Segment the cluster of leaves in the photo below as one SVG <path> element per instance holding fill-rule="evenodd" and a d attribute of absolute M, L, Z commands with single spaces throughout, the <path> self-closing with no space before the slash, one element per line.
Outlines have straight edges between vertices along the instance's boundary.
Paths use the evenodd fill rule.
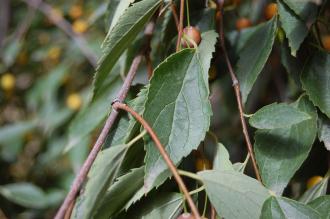
<path fill-rule="evenodd" d="M 189 171 L 194 180 L 185 179 L 200 210 L 205 212 L 204 199 L 208 199 L 221 218 L 329 218 L 330 198 L 326 193 L 329 176 L 327 155 L 330 143 L 330 55 L 322 36 L 329 36 L 329 2 L 277 0 L 275 15 L 263 19 L 264 1 L 227 1 L 223 12 L 226 45 L 240 84 L 242 99 L 254 139 L 254 152 L 263 184 L 254 179 L 248 164 L 249 155 L 242 164 L 235 161 L 244 160 L 246 152 L 238 117 L 236 102 L 218 36 L 219 17 L 215 2 L 190 0 L 185 22 L 200 29 L 202 39 L 197 48 L 188 48 L 175 52 L 177 30 L 170 5 L 173 1 L 151 0 L 114 0 L 95 9 L 89 19 L 105 14 L 107 30 L 100 52 L 100 57 L 94 79 L 77 71 L 77 65 L 85 72 L 93 71 L 83 63 L 83 56 L 73 60 L 71 50 L 67 53 L 67 58 L 57 65 L 44 65 L 41 72 L 48 68 L 53 70 L 27 88 L 27 97 L 19 98 L 26 106 L 25 113 L 29 119 L 19 117 L 16 122 L 0 128 L 1 160 L 8 166 L 13 166 L 27 153 L 35 161 L 24 178 L 15 178 L 11 172 L 5 182 L 17 182 L 0 186 L 0 194 L 12 202 L 32 210 L 27 212 L 37 215 L 45 214 L 45 209 L 53 211 L 63 198 L 63 189 L 68 189 L 68 183 L 85 158 L 90 144 L 110 111 L 110 103 L 115 98 L 134 57 L 143 45 L 143 29 L 154 15 L 158 15 L 155 32 L 151 42 L 151 58 L 154 69 L 152 78 L 148 81 L 145 62 L 140 66 L 126 102 L 146 120 L 157 134 L 173 162 L 181 169 Z M 165 163 L 148 134 L 136 141 L 135 137 L 144 129 L 130 116 L 122 114 L 109 134 L 101 152 L 97 156 L 73 208 L 71 218 L 174 218 L 183 211 L 185 203 Z M 86 98 L 82 107 L 73 118 L 73 110 L 62 106 L 64 97 L 72 90 L 80 89 Z M 3 61 L 3 71 L 28 71 L 29 67 Z M 37 150 L 24 143 L 27 133 L 38 134 L 39 144 Z M 306 190 L 306 180 L 313 175 L 323 175 L 323 179 Z M 248 17 L 251 27 L 235 29 L 235 20 Z M 71 70 L 85 80 L 73 78 L 69 85 L 61 84 Z M 16 44 L 16 52 L 11 48 L 7 49 L 3 57 L 20 54 Z M 212 170 L 205 170 L 208 165 L 196 166 L 198 159 L 212 164 Z M 35 46 L 27 45 L 27 49 L 39 54 L 40 44 Z M 94 29 L 90 37 L 98 45 L 96 34 L 103 35 Z M 38 60 L 30 60 L 31 68 L 39 69 Z M 44 192 L 37 186 L 23 181 L 33 182 L 51 190 Z M 34 32 L 41 30 L 41 24 L 36 21 Z M 8 203 L 6 209 L 16 209 Z M 71 48 L 70 42 L 66 38 L 67 47 Z M 3 102 L 4 107 L 9 107 L 9 103 Z M 5 209 L 5 213 L 15 214 Z"/>

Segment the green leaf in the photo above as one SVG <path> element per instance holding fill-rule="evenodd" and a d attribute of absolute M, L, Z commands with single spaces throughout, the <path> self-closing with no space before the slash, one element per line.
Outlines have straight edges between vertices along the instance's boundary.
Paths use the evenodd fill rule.
<path fill-rule="evenodd" d="M 32 120 L 28 121 L 25 121 L 19 122 L 12 124 L 7 125 L 0 128 L 0 145 L 1 143 L 4 147 L 5 146 L 13 140 L 18 138 L 22 138 L 25 134 L 37 127 L 38 123 L 38 121 L 36 120 Z"/>
<path fill-rule="evenodd" d="M 329 152 L 330 150 L 330 120 L 324 116 L 320 116 L 319 118 L 318 131 L 318 136 L 319 140 L 323 142 L 325 146 L 325 147 Z"/>
<path fill-rule="evenodd" d="M 325 195 L 327 191 L 328 182 L 329 180 L 329 176 L 326 175 L 322 180 L 311 188 L 306 191 L 299 199 L 299 201 L 305 204 L 306 204 L 312 201 L 321 196 Z"/>
<path fill-rule="evenodd" d="M 53 69 L 47 74 L 40 78 L 35 84 L 32 89 L 28 91 L 27 96 L 27 101 L 30 106 L 34 108 L 38 108 L 41 103 L 46 102 L 51 99 L 51 97 L 55 95 L 63 79 L 69 72 L 70 64 L 66 62 L 64 62 L 64 63 L 57 66 Z"/>
<path fill-rule="evenodd" d="M 316 219 L 321 218 L 319 214 L 312 208 L 296 201 L 281 197 L 273 197 L 273 196 L 268 199 L 265 202 L 262 209 L 262 214 L 260 218 L 261 219 L 271 219 L 269 218 L 284 219 L 296 218 L 303 219 L 301 218 L 308 219 Z"/>
<path fill-rule="evenodd" d="M 101 124 L 108 115 L 111 108 L 111 103 L 116 96 L 120 88 L 122 83 L 120 78 L 121 77 L 117 76 L 112 83 L 111 82 L 105 90 L 92 102 L 91 102 L 89 106 L 81 110 L 73 120 L 69 126 L 68 135 L 68 143 L 65 149 L 66 152 L 78 144 L 81 140 L 87 136 Z"/>
<path fill-rule="evenodd" d="M 223 144 L 219 143 L 218 144 L 217 151 L 213 161 L 213 169 L 216 170 L 230 170 L 234 171 L 233 165 L 232 164 L 229 158 L 229 154 L 227 150 Z"/>
<path fill-rule="evenodd" d="M 147 197 L 147 199 L 142 201 L 138 203 L 126 212 L 114 218 L 120 218 L 141 219 L 139 218 L 148 219 L 154 219 L 159 218 L 163 219 L 168 218 L 175 218 L 180 211 L 182 207 L 182 194 L 174 193 L 160 193 L 162 192 L 151 195 L 151 197 Z"/>
<path fill-rule="evenodd" d="M 134 4 L 125 11 L 120 17 L 118 21 L 111 31 L 103 44 L 104 46 L 104 53 L 99 62 L 100 63 L 97 68 L 94 79 L 94 90 L 93 94 L 94 98 L 102 86 L 104 81 L 107 77 L 111 71 L 113 67 L 125 49 L 129 46 L 132 41 L 152 16 L 160 5 L 161 0 L 144 0 Z"/>
<path fill-rule="evenodd" d="M 10 42 L 6 42 L 4 45 L 6 46 L 2 49 L 0 56 L 1 54 L 2 61 L 7 68 L 8 68 L 13 65 L 17 57 L 23 46 L 24 42 L 20 39 L 16 37 L 13 37 L 11 41 L 10 39 Z"/>
<path fill-rule="evenodd" d="M 281 22 L 283 28 L 285 32 L 288 39 L 289 45 L 291 49 L 291 55 L 296 56 L 296 54 L 301 44 L 304 40 L 305 38 L 308 34 L 308 30 L 307 26 L 303 21 L 299 19 L 299 17 L 290 10 L 285 4 L 280 1 L 278 1 L 279 18 Z"/>
<path fill-rule="evenodd" d="M 203 33 L 201 43 L 198 49 L 185 49 L 171 56 L 158 66 L 155 70 L 149 86 L 148 93 L 143 116 L 157 134 L 173 162 L 177 164 L 194 149 L 198 147 L 199 143 L 203 140 L 210 124 L 211 108 L 209 100 L 208 71 L 217 36 L 214 31 Z M 167 170 L 167 166 L 153 142 L 147 135 L 145 148 L 147 152 L 145 160 L 146 166 L 145 186 L 146 190 L 150 190 L 154 185 L 160 185 L 169 175 Z"/>
<path fill-rule="evenodd" d="M 252 178 L 237 172 L 231 171 L 221 171 L 214 170 L 210 171 L 204 171 L 197 174 L 201 176 L 206 189 L 206 192 L 212 204 L 220 216 L 226 218 L 246 219 L 247 218 L 256 219 L 260 216 L 263 203 L 270 195 L 269 191 L 265 188 L 256 180 Z"/>
<path fill-rule="evenodd" d="M 108 3 L 108 4 L 106 16 L 107 23 L 109 23 L 109 29 L 108 34 L 110 33 L 112 28 L 116 25 L 120 17 L 130 5 L 130 4 L 134 2 L 136 0 L 113 0 L 109 2 Z M 103 48 L 103 45 L 102 46 Z"/>
<path fill-rule="evenodd" d="M 295 14 L 299 16 L 302 19 L 306 21 L 309 20 L 314 20 L 317 14 L 317 8 L 316 1 L 308 0 L 283 0 L 288 7 L 295 12 Z"/>
<path fill-rule="evenodd" d="M 286 128 L 311 118 L 307 113 L 303 112 L 296 108 L 292 106 L 285 103 L 276 104 L 278 103 L 275 103 L 265 106 L 260 109 L 255 113 L 253 115 L 249 120 L 250 125 L 258 129 L 267 129 Z"/>
<path fill-rule="evenodd" d="M 267 22 L 260 25 L 256 28 L 254 33 L 250 36 L 249 40 L 247 40 L 245 45 L 240 52 L 240 57 L 236 65 L 236 71 L 238 79 L 240 83 L 240 88 L 241 90 L 243 103 L 245 103 L 250 92 L 258 76 L 262 70 L 271 52 L 275 37 L 276 33 L 277 24 L 277 20 L 278 19 L 274 18 Z"/>
<path fill-rule="evenodd" d="M 327 196 L 322 196 L 316 199 L 309 203 L 308 202 L 308 206 L 309 206 L 315 210 L 320 214 L 322 219 L 330 219 L 329 208 L 330 210 L 330 195 L 325 195 Z"/>
<path fill-rule="evenodd" d="M 250 158 L 250 156 L 248 153 L 247 155 L 244 162 L 243 163 L 239 162 L 233 164 L 233 169 L 238 172 L 243 173 L 244 173 L 245 169 Z"/>
<path fill-rule="evenodd" d="M 50 196 L 49 196 L 43 192 L 40 188 L 30 183 L 12 183 L 14 184 L 9 184 L 1 186 L 0 187 L 0 194 L 6 198 L 7 199 L 19 205 L 29 208 L 41 209 L 49 206 L 54 203 L 54 193 L 51 193 Z M 63 197 L 62 195 L 59 200 L 57 197 L 57 201 L 61 200 Z M 57 192 L 56 196 L 60 195 Z"/>
<path fill-rule="evenodd" d="M 321 111 L 327 115 L 330 119 L 330 88 L 329 84 L 330 78 L 330 54 L 320 52 L 315 54 L 307 64 L 301 76 L 303 88 L 306 92 L 314 104 L 319 107 Z"/>
<path fill-rule="evenodd" d="M 99 207 L 95 216 L 97 218 L 109 218 L 115 214 L 122 210 L 126 203 L 135 193 L 139 189 L 143 186 L 144 174 L 144 167 L 137 168 L 139 169 L 134 169 L 130 172 L 118 178 L 114 184 L 110 186 L 105 195 Z"/>
<path fill-rule="evenodd" d="M 293 125 L 289 128 L 282 128 L 270 130 L 258 130 L 255 135 L 255 143 L 254 147 L 256 159 L 258 164 L 263 183 L 268 188 L 278 194 L 281 194 L 289 181 L 294 174 L 296 172 L 307 157 L 314 141 L 317 129 L 317 115 L 314 106 L 307 98 L 307 96 L 303 96 L 291 105 L 301 111 L 309 114 L 311 118 L 295 125 Z"/>
<path fill-rule="evenodd" d="M 116 146 L 113 146 L 108 149 L 101 151 L 98 155 L 89 172 L 88 176 L 88 180 L 86 184 L 83 189 L 83 193 L 79 197 L 77 201 L 72 214 L 72 218 L 80 218 L 78 219 L 87 218 L 92 218 L 95 214 L 98 207 L 107 190 L 113 181 L 116 176 L 119 164 L 121 163 L 127 148 L 126 145 L 120 145 Z"/>

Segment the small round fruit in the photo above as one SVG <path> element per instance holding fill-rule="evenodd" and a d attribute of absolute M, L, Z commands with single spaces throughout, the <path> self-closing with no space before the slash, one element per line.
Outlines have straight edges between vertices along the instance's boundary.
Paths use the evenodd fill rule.
<path fill-rule="evenodd" d="M 236 26 L 237 30 L 241 30 L 248 27 L 252 26 L 252 22 L 247 18 L 242 17 L 244 18 L 239 18 L 236 22 Z"/>
<path fill-rule="evenodd" d="M 270 20 L 277 12 L 278 8 L 277 9 L 277 4 L 275 3 L 271 3 L 267 5 L 264 11 L 264 15 L 266 20 Z"/>
<path fill-rule="evenodd" d="M 78 34 L 86 32 L 86 31 L 88 28 L 88 24 L 85 20 L 79 19 L 80 20 L 76 20 L 73 24 L 72 27 L 74 32 L 78 33 Z"/>
<path fill-rule="evenodd" d="M 8 91 L 12 90 L 15 86 L 16 80 L 14 76 L 10 73 L 8 73 L 4 74 L 1 78 L 1 88 L 4 90 Z"/>
<path fill-rule="evenodd" d="M 200 171 L 211 169 L 211 165 L 212 166 L 209 160 L 205 158 L 197 158 L 196 160 L 195 167 L 196 165 L 196 170 L 197 172 Z"/>
<path fill-rule="evenodd" d="M 69 95 L 66 100 L 66 104 L 69 109 L 74 110 L 79 110 L 82 104 L 82 100 L 80 95 L 76 93 L 73 93 Z"/>
<path fill-rule="evenodd" d="M 322 37 L 322 42 L 324 49 L 328 52 L 330 52 L 330 35 L 327 35 Z"/>
<path fill-rule="evenodd" d="M 322 181 L 323 177 L 319 176 L 312 176 L 314 177 L 309 178 L 307 182 L 307 189 L 310 189 L 311 188 L 317 184 L 321 181 Z"/>
<path fill-rule="evenodd" d="M 76 19 L 82 16 L 83 14 L 83 10 L 81 6 L 82 5 L 74 5 L 70 8 L 69 12 L 69 16 L 73 19 L 75 20 Z"/>
<path fill-rule="evenodd" d="M 185 213 L 181 214 L 181 215 L 176 218 L 178 219 L 195 219 L 195 218 L 192 214 L 188 213 Z"/>
<path fill-rule="evenodd" d="M 195 42 L 198 46 L 201 40 L 201 36 L 200 32 L 197 28 L 192 26 L 188 26 L 183 29 L 184 36 L 188 39 L 181 39 L 181 43 L 184 48 L 190 47 L 190 48 L 194 47 L 194 45 L 191 41 Z"/>

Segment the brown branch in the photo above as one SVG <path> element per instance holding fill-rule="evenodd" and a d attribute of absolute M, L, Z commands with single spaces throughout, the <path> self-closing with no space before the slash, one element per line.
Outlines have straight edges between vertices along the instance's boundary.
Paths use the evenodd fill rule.
<path fill-rule="evenodd" d="M 78 174 L 74 180 L 71 188 L 55 217 L 55 219 L 62 219 L 73 201 L 74 201 L 76 196 L 80 189 L 98 153 L 101 149 L 106 139 L 108 134 L 116 119 L 119 113 L 115 110 L 113 110 L 107 119 L 103 128 L 97 140 L 88 156 Z M 146 48 L 142 48 L 142 52 L 135 57 L 131 65 L 130 69 L 120 90 L 117 97 L 117 100 L 122 102 L 126 97 L 137 71 L 139 65 L 143 57 Z M 146 44 L 150 42 L 151 38 L 155 25 L 155 21 L 150 21 L 145 30 Z"/>
<path fill-rule="evenodd" d="M 235 93 L 241 122 L 243 134 L 246 142 L 248 151 L 251 157 L 252 162 L 255 174 L 258 180 L 258 181 L 262 182 L 261 179 L 257 164 L 254 156 L 253 149 L 247 128 L 246 122 L 244 116 L 243 106 L 241 96 L 240 89 L 240 85 L 232 66 L 226 49 L 225 44 L 223 25 L 223 10 L 222 3 L 223 5 L 223 0 L 218 0 L 218 9 L 220 12 L 219 33 L 220 38 L 220 42 L 223 52 L 228 69 L 232 80 Z"/>
<path fill-rule="evenodd" d="M 173 2 L 172 0 L 171 3 L 171 8 L 174 19 L 177 29 L 177 30 L 179 34 L 180 29 L 180 25 L 178 16 L 176 8 L 176 6 Z"/>
<path fill-rule="evenodd" d="M 177 42 L 176 49 L 177 53 L 180 49 L 180 45 L 183 32 L 183 27 L 184 11 L 184 0 L 181 0 L 180 5 L 180 14 L 179 29 Z"/>
<path fill-rule="evenodd" d="M 177 168 L 173 162 L 170 158 L 163 146 L 156 134 L 150 126 L 140 115 L 127 105 L 117 101 L 118 102 L 114 102 L 113 106 L 114 110 L 121 109 L 126 111 L 132 115 L 135 119 L 139 121 L 144 128 L 150 135 L 160 153 L 168 166 L 174 177 L 185 197 L 190 207 L 192 212 L 196 219 L 197 219 L 201 218 L 199 214 L 198 210 L 190 195 L 188 190 L 185 185 L 181 177 L 178 172 Z"/>
<path fill-rule="evenodd" d="M 57 14 L 52 6 L 46 3 L 39 0 L 21 0 L 23 1 L 30 6 L 34 8 L 39 10 L 41 12 L 51 21 L 58 27 L 64 31 L 77 45 L 78 47 L 93 67 L 96 67 L 97 63 L 97 56 L 88 46 L 88 44 L 84 37 L 80 34 L 75 33 L 72 29 L 71 24 L 62 17 Z"/>

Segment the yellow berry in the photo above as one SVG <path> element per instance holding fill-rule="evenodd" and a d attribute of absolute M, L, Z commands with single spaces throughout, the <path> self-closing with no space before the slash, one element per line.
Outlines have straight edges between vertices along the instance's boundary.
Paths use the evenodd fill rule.
<path fill-rule="evenodd" d="M 309 178 L 307 182 L 307 189 L 310 189 L 311 188 L 317 184 L 321 181 L 322 181 L 323 177 L 319 176 L 312 176 L 314 177 Z"/>
<path fill-rule="evenodd" d="M 88 23 L 84 20 L 78 19 L 80 20 L 76 20 L 73 24 L 72 27 L 74 32 L 78 33 L 82 33 L 86 32 L 86 31 L 88 28 Z"/>
<path fill-rule="evenodd" d="M 74 5 L 70 8 L 69 12 L 69 16 L 73 19 L 76 19 L 82 16 L 83 14 L 83 10 L 81 6 L 79 5 Z"/>
<path fill-rule="evenodd" d="M 80 109 L 80 108 L 82 104 L 82 100 L 80 95 L 76 93 L 73 93 L 69 95 L 66 100 L 66 104 L 68 108 L 72 110 L 76 110 Z"/>
<path fill-rule="evenodd" d="M 61 48 L 57 46 L 53 46 L 55 47 L 51 47 L 48 51 L 48 58 L 52 60 L 57 61 L 59 58 L 61 54 Z"/>
<path fill-rule="evenodd" d="M 15 81 L 16 81 L 14 76 L 10 73 L 8 73 L 4 74 L 1 78 L 1 85 L 2 89 L 8 91 L 12 90 L 15 86 Z"/>

